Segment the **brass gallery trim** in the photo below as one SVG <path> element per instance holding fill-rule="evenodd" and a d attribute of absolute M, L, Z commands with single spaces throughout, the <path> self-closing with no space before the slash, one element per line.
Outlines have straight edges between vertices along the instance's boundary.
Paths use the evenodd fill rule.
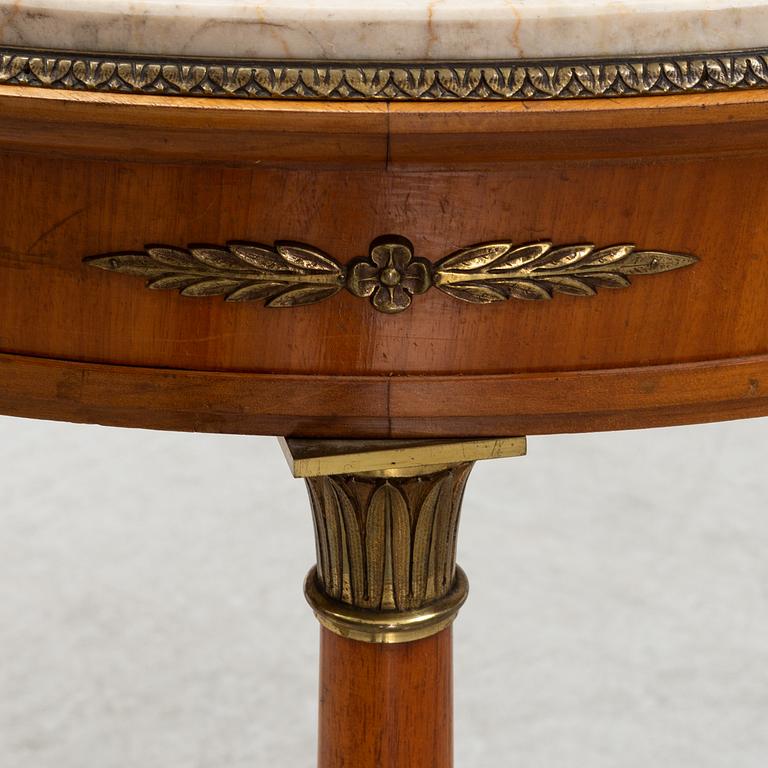
<path fill-rule="evenodd" d="M 145 251 L 108 254 L 86 258 L 84 262 L 96 268 L 144 277 L 150 289 L 178 289 L 183 296 L 200 297 L 223 295 L 229 302 L 264 301 L 268 307 L 291 307 L 314 303 L 333 296 L 344 288 L 357 297 L 368 297 L 376 310 L 394 315 L 408 308 L 414 295 L 421 294 L 433 287 L 456 299 L 479 305 L 512 299 L 547 300 L 557 293 L 591 297 L 601 288 L 624 288 L 630 285 L 630 276 L 665 272 L 693 264 L 698 258 L 686 254 L 639 250 L 631 243 L 598 248 L 591 244 L 555 246 L 549 242 L 518 244 L 506 240 L 473 245 L 458 251 L 435 263 L 414 255 L 412 244 L 403 237 L 388 235 L 373 241 L 367 257 L 359 257 L 345 266 L 316 248 L 300 243 L 278 242 L 271 246 L 248 242 L 230 242 L 226 246 L 194 245 L 185 248 L 163 245 L 146 246 Z"/>
<path fill-rule="evenodd" d="M 0 84 L 90 91 L 267 99 L 274 98 L 321 100 L 488 100 L 555 99 L 636 96 L 736 90 L 768 87 L 768 49 L 728 52 L 610 58 L 448 62 L 336 62 L 174 58 L 117 54 L 99 54 L 0 47 Z"/>

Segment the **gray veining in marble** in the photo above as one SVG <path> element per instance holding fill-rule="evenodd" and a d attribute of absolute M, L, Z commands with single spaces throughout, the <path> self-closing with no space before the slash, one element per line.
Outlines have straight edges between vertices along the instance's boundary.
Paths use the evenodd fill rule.
<path fill-rule="evenodd" d="M 582 0 L 575 2 L 542 0 L 391 0 L 382 3 L 369 0 L 263 0 L 257 3 L 239 0 L 132 0 L 0 0 L 0 45 L 101 52 L 279 59 L 347 60 L 467 60 L 677 53 L 747 49 L 768 46 L 768 0 Z"/>

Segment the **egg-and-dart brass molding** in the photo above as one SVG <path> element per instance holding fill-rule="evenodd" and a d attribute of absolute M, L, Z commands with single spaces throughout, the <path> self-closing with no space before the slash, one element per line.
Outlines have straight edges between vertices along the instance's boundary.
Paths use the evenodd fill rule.
<path fill-rule="evenodd" d="M 274 98 L 322 100 L 503 100 L 617 97 L 733 90 L 768 87 L 768 48 L 740 51 L 603 58 L 585 57 L 572 59 L 446 62 L 332 62 L 244 59 L 217 59 L 84 53 L 4 47 L 0 47 L 0 84 L 89 91 L 267 99 Z"/>
<path fill-rule="evenodd" d="M 460 250 L 435 263 L 415 256 L 411 242 L 399 236 L 384 236 L 373 241 L 367 257 L 357 258 L 345 266 L 313 246 L 287 241 L 268 246 L 249 242 L 230 242 L 226 246 L 194 245 L 184 248 L 162 245 L 146 246 L 145 251 L 108 254 L 86 258 L 84 262 L 96 268 L 144 277 L 150 289 L 178 289 L 183 296 L 202 297 L 221 295 L 229 302 L 264 301 L 268 307 L 291 307 L 314 303 L 330 297 L 344 288 L 357 297 L 369 297 L 375 309 L 393 315 L 410 307 L 413 295 L 422 294 L 433 286 L 448 296 L 470 303 L 484 304 L 511 299 L 548 300 L 556 293 L 592 297 L 599 288 L 624 288 L 630 285 L 630 276 L 661 273 L 696 263 L 697 257 L 678 253 L 639 250 L 631 243 L 598 248 L 591 244 L 555 246 L 549 242 L 518 244 L 504 240 L 474 245 Z"/>

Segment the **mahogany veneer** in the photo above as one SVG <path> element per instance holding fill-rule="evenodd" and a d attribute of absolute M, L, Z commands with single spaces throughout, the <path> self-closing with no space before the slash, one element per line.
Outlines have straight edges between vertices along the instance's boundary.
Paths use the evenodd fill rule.
<path fill-rule="evenodd" d="M 0 175 L 4 204 L 0 228 L 0 349 L 4 354 L 0 405 L 7 412 L 119 424 L 137 418 L 144 426 L 253 432 L 327 434 L 336 416 L 345 435 L 468 434 L 565 431 L 660 424 L 764 413 L 762 386 L 768 343 L 768 307 L 761 290 L 768 282 L 768 194 L 768 96 L 761 92 L 537 104 L 296 104 L 99 95 L 9 88 L 0 91 Z M 696 254 L 699 264 L 676 272 L 637 278 L 631 288 L 588 297 L 558 296 L 550 302 L 511 301 L 485 306 L 466 304 L 431 290 L 400 315 L 388 316 L 345 292 L 316 305 L 281 310 L 144 290 L 139 279 L 85 268 L 82 257 L 158 243 L 300 240 L 322 249 L 343 263 L 366 254 L 370 241 L 387 232 L 409 237 L 417 255 L 434 261 L 465 245 L 490 240 L 618 243 Z M 95 386 L 36 395 L 43 381 L 25 382 L 25 372 L 40 358 L 86 364 L 79 374 Z M 136 387 L 162 387 L 163 409 L 139 405 L 127 416 Z M 44 369 L 54 388 L 75 369 L 51 361 Z"/>
<path fill-rule="evenodd" d="M 137 427 L 318 437 L 432 437 L 491 436 L 648 427 L 768 414 L 768 96 L 759 91 L 636 99 L 500 104 L 326 104 L 111 95 L 0 87 L 0 413 Z M 83 257 L 142 249 L 149 244 L 303 241 L 345 264 L 367 253 L 370 242 L 385 233 L 409 238 L 417 256 L 434 262 L 465 246 L 488 241 L 618 244 L 695 255 L 700 261 L 682 270 L 634 278 L 631 287 L 587 297 L 557 295 L 552 301 L 470 304 L 430 289 L 401 314 L 387 316 L 345 290 L 319 304 L 281 309 L 146 290 L 139 278 L 91 269 Z M 323 629 L 321 651 L 320 768 L 449 768 L 452 761 L 450 631 L 391 648 L 346 640 Z M 410 542 L 407 522 L 398 536 Z"/>
<path fill-rule="evenodd" d="M 453 764 L 452 681 L 452 629 L 448 628 L 435 635 L 409 643 L 382 646 L 347 640 L 321 627 L 320 665 L 319 768 L 346 768 L 348 755 L 355 755 L 354 768 L 407 767 L 444 768 Z"/>

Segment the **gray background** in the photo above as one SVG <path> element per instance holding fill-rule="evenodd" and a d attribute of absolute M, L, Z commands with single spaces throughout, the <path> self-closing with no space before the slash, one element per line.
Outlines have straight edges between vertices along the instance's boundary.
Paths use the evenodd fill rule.
<path fill-rule="evenodd" d="M 10 768 L 309 768 L 313 765 L 316 697 L 317 628 L 301 594 L 301 582 L 315 555 L 303 485 L 291 478 L 274 439 L 104 429 L 0 418 L 0 767 Z M 458 767 L 514 766 L 529 768 L 762 768 L 768 763 L 768 484 L 765 473 L 768 421 L 756 420 L 668 430 L 530 439 L 528 457 L 480 464 L 469 481 L 460 539 L 460 561 L 471 578 L 471 596 L 456 625 L 456 739 Z"/>

